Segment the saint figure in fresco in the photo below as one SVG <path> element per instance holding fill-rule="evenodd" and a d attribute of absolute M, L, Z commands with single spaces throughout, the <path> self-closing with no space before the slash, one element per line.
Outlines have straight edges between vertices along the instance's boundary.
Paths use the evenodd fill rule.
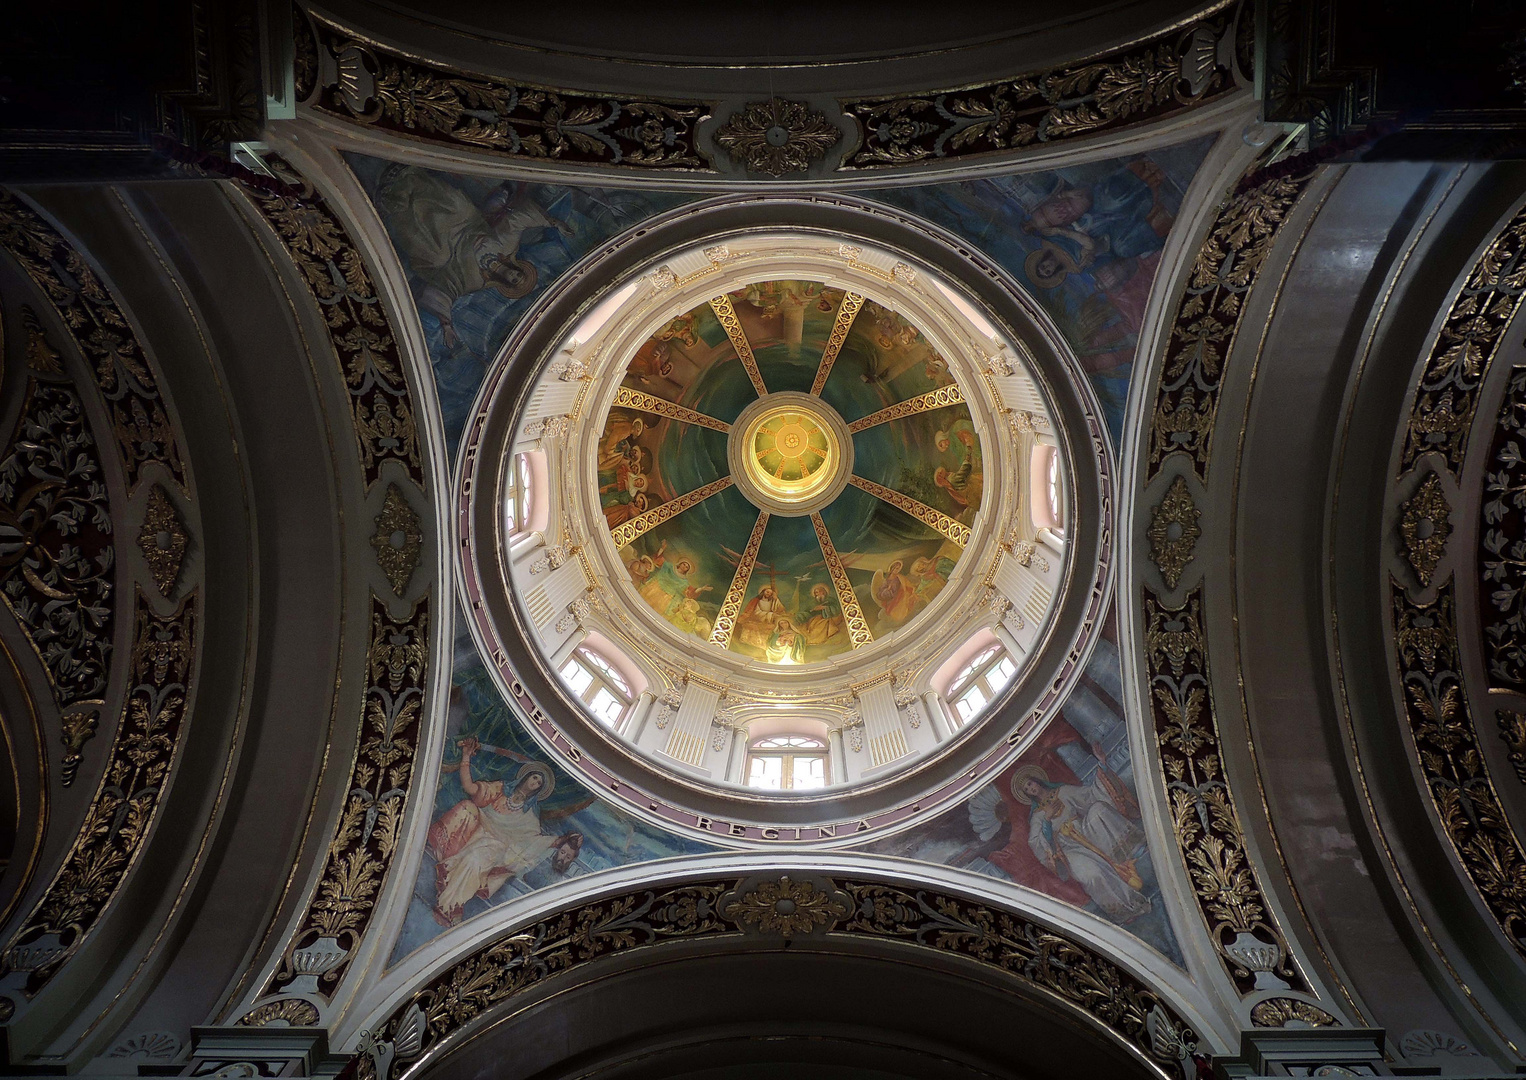
<path fill-rule="evenodd" d="M 934 470 L 934 483 L 946 492 L 956 507 L 956 514 L 971 506 L 978 508 L 983 487 L 983 473 L 976 467 L 975 435 L 969 427 L 956 425 L 951 431 L 938 431 L 935 436 L 935 446 L 942 453 L 950 453 L 957 442 L 958 448 L 958 463 L 953 469 L 940 465 Z"/>
<path fill-rule="evenodd" d="M 676 612 L 684 599 L 689 598 L 697 600 L 700 595 L 713 589 L 711 585 L 696 587 L 690 585 L 689 578 L 694 572 L 694 565 L 690 559 L 682 557 L 671 563 L 663 558 L 660 550 L 654 561 L 654 568 L 640 588 L 641 595 L 655 611 L 666 617 Z"/>
<path fill-rule="evenodd" d="M 884 571 L 876 571 L 871 580 L 871 595 L 881 610 L 880 625 L 889 628 L 897 627 L 907 622 L 918 609 L 916 586 L 911 579 L 903 573 L 904 561 L 898 558 L 892 561 Z"/>
<path fill-rule="evenodd" d="M 377 203 L 418 284 L 419 306 L 439 318 L 447 347 L 454 347 L 459 340 L 452 320 L 452 305 L 461 297 L 490 287 L 511 301 L 528 295 L 538 284 L 537 267 L 519 254 L 523 236 L 530 229 L 561 229 L 533 200 L 514 198 L 509 188 L 501 188 L 479 209 L 464 191 L 427 170 L 411 167 L 388 168 L 380 180 Z"/>
<path fill-rule="evenodd" d="M 768 638 L 765 650 L 767 660 L 772 663 L 783 664 L 796 664 L 804 662 L 805 639 L 795 628 L 791 620 L 786 616 L 778 619 Z"/>
<path fill-rule="evenodd" d="M 787 616 L 783 602 L 772 584 L 761 587 L 758 593 L 745 606 L 739 616 L 737 629 L 743 643 L 766 651 L 779 618 Z"/>
<path fill-rule="evenodd" d="M 832 590 L 827 584 L 818 582 L 810 589 L 810 606 L 806 609 L 803 633 L 806 643 L 813 645 L 823 644 L 846 627 L 840 603 Z"/>
<path fill-rule="evenodd" d="M 1108 769 L 1101 749 L 1092 747 L 1100 764 L 1090 785 L 1053 783 L 1041 764 L 1023 765 L 1014 773 L 1010 789 L 1018 801 L 1029 805 L 1029 844 L 1033 852 L 1059 879 L 1076 881 L 1099 907 L 1116 921 L 1126 921 L 1147 913 L 1152 906 L 1135 863 L 1135 852 L 1145 840 L 1142 831 L 1132 818 L 1137 818 L 1137 804 L 1123 781 Z"/>
<path fill-rule="evenodd" d="M 1025 269 L 1032 283 L 1042 288 L 1056 288 L 1071 274 L 1083 273 L 1104 259 L 1132 259 L 1160 249 L 1172 216 L 1160 205 L 1158 195 L 1165 176 L 1155 164 L 1141 158 L 1088 186 L 1074 186 L 1062 181 L 1053 194 L 1036 206 L 1022 228 L 1041 237 L 1039 248 L 1025 259 Z"/>
<path fill-rule="evenodd" d="M 914 560 L 910 569 L 910 576 L 915 585 L 919 609 L 932 601 L 944 588 L 955 564 L 953 560 L 943 556 L 933 557 L 922 556 Z"/>
<path fill-rule="evenodd" d="M 444 927 L 459 923 L 465 904 L 474 897 L 489 900 L 506 883 L 550 859 L 556 873 L 565 873 L 581 850 L 583 835 L 575 832 L 558 835 L 544 833 L 539 803 L 553 792 L 556 778 L 549 767 L 508 750 L 482 747 L 475 737 L 462 739 L 459 777 L 466 798 L 439 816 L 430 827 L 427 848 L 436 861 L 436 898 L 433 915 Z M 483 749 L 522 763 L 508 792 L 505 781 L 479 781 L 472 775 L 472 757 Z M 591 799 L 554 815 L 562 818 L 591 803 Z"/>

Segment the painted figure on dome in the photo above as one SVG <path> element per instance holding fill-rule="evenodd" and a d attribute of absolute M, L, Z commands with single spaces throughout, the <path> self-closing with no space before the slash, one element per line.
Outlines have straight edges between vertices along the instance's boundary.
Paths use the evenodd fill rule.
<path fill-rule="evenodd" d="M 383 174 L 376 201 L 419 284 L 417 292 L 420 307 L 439 318 L 447 348 L 459 342 L 453 320 L 453 306 L 459 298 L 489 287 L 510 300 L 521 298 L 537 288 L 539 269 L 520 253 L 529 233 L 536 229 L 565 230 L 567 224 L 551 219 L 540 205 L 509 186 L 498 189 L 479 208 L 462 189 L 427 170 L 400 166 Z"/>
<path fill-rule="evenodd" d="M 898 558 L 893 560 L 885 570 L 875 572 L 871 581 L 871 595 L 880 609 L 880 625 L 887 629 L 898 627 L 908 621 L 918 609 L 916 584 L 902 572 L 905 563 Z"/>
<path fill-rule="evenodd" d="M 804 662 L 805 639 L 795 628 L 790 618 L 785 615 L 777 620 L 765 646 L 766 657 L 770 663 L 783 664 L 798 664 Z"/>
<path fill-rule="evenodd" d="M 845 624 L 841 606 L 832 588 L 825 583 L 817 582 L 810 589 L 810 604 L 804 611 L 805 618 L 802 631 L 807 644 L 816 645 L 822 644 L 843 631 Z"/>
<path fill-rule="evenodd" d="M 744 607 L 738 618 L 737 631 L 742 642 L 757 648 L 767 650 L 779 619 L 788 617 L 784 604 L 772 584 L 762 586 L 757 594 Z"/>
<path fill-rule="evenodd" d="M 697 599 L 701 594 L 711 591 L 714 586 L 708 585 L 694 587 L 689 580 L 694 571 L 694 564 L 689 558 L 681 556 L 671 563 L 663 555 L 662 548 L 653 559 L 653 569 L 639 588 L 642 596 L 652 608 L 665 617 L 677 612 L 684 599 Z"/>
<path fill-rule="evenodd" d="M 1149 912 L 1152 906 L 1135 863 L 1135 852 L 1144 844 L 1144 834 L 1136 822 L 1139 812 L 1133 796 L 1119 778 L 1108 769 L 1101 748 L 1092 747 L 1099 764 L 1091 783 L 1084 785 L 1054 783 L 1041 765 L 1029 764 L 1019 767 L 1010 782 L 1015 799 L 1030 806 L 1028 840 L 1033 853 L 1062 880 L 1076 880 L 1099 907 L 1115 920 L 1125 921 Z"/>
<path fill-rule="evenodd" d="M 555 776 L 550 767 L 509 750 L 484 746 L 470 735 L 460 741 L 461 757 L 457 772 L 466 797 L 434 820 L 428 834 L 428 852 L 436 861 L 434 918 L 443 926 L 459 923 L 465 904 L 474 897 L 489 901 L 508 880 L 522 875 L 549 859 L 556 874 L 565 873 L 577 857 L 583 842 L 582 833 L 549 834 L 543 831 L 546 822 L 570 815 L 592 803 L 591 797 L 569 809 L 543 814 L 538 806 L 555 789 Z M 511 787 L 503 780 L 478 780 L 472 775 L 472 757 L 480 751 L 521 762 Z"/>

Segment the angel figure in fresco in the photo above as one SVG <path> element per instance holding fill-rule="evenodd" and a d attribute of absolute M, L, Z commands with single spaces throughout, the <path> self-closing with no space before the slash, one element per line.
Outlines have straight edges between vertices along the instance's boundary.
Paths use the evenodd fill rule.
<path fill-rule="evenodd" d="M 1161 249 L 1171 216 L 1159 203 L 1159 191 L 1165 175 L 1152 163 L 1142 158 L 1088 186 L 1073 186 L 1063 181 L 1051 195 L 1034 208 L 1022 229 L 1041 237 L 1039 248 L 1029 254 L 1024 264 L 1030 281 L 1042 288 L 1056 288 L 1069 276 L 1086 271 L 1103 258 L 1128 259 Z"/>
<path fill-rule="evenodd" d="M 532 200 L 514 198 L 509 189 L 499 189 L 480 210 L 463 190 L 426 170 L 403 166 L 383 173 L 377 197 L 378 205 L 419 284 L 419 305 L 439 319 L 447 347 L 455 347 L 459 339 L 451 317 L 454 302 L 464 296 L 490 287 L 509 300 L 521 299 L 536 288 L 539 274 L 534 264 L 519 255 L 523 235 L 533 229 L 563 229 Z"/>
<path fill-rule="evenodd" d="M 433 821 L 428 834 L 428 850 L 436 861 L 434 918 L 445 927 L 459 924 L 465 904 L 474 897 L 489 900 L 509 879 L 520 877 L 549 859 L 555 873 L 565 874 L 582 848 L 582 833 L 548 834 L 542 830 L 550 821 L 563 818 L 589 805 L 593 797 L 553 813 L 540 811 L 539 806 L 555 789 L 555 775 L 546 765 L 509 750 L 484 746 L 470 735 L 461 741 L 460 782 L 466 797 Z M 507 791 L 505 780 L 477 780 L 472 773 L 472 758 L 479 750 L 522 763 Z"/>
<path fill-rule="evenodd" d="M 696 316 L 691 313 L 686 313 L 675 318 L 662 329 L 657 332 L 655 336 L 660 342 L 669 342 L 676 339 L 686 347 L 692 348 L 700 344 L 696 330 Z"/>
<path fill-rule="evenodd" d="M 881 611 L 880 625 L 890 628 L 898 627 L 910 619 L 919 608 L 916 587 L 911 579 L 903 573 L 904 563 L 902 559 L 896 558 L 882 571 L 875 571 L 871 581 L 871 594 Z"/>
<path fill-rule="evenodd" d="M 810 605 L 804 613 L 806 617 L 802 629 L 806 644 L 821 645 L 845 629 L 845 622 L 840 604 L 830 587 L 824 583 L 818 582 L 810 589 Z"/>
<path fill-rule="evenodd" d="M 1127 921 L 1147 913 L 1152 908 L 1136 866 L 1134 854 L 1145 838 L 1135 820 L 1138 816 L 1137 803 L 1122 780 L 1108 769 L 1103 752 L 1095 744 L 1092 749 L 1100 764 L 1090 785 L 1054 783 L 1041 765 L 1030 764 L 1019 767 L 1010 783 L 1014 798 L 1029 805 L 1029 844 L 1034 854 L 1062 880 L 1075 880 L 1099 907 L 1116 921 Z"/>

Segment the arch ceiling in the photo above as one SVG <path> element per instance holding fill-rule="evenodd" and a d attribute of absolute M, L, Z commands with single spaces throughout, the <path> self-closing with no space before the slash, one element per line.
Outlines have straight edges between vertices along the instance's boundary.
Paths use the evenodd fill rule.
<path fill-rule="evenodd" d="M 312 10 L 271 5 L 206 23 L 214 43 L 244 14 L 267 73 L 238 76 L 264 112 L 217 130 L 232 159 L 206 157 L 217 78 L 174 107 L 177 181 L 0 189 L 0 799 L 11 845 L 0 871 L 0 1026 L 13 1067 L 95 1074 L 465 1076 L 531 1045 L 514 1075 L 713 1075 L 747 1066 L 868 1075 L 1325 1075 L 1329 1070 L 1504 1075 L 1526 1062 L 1524 678 L 1521 670 L 1523 173 L 1512 164 L 1336 161 L 1336 150 L 1298 153 L 1307 129 L 1261 122 L 1256 33 L 1280 34 L 1276 5 L 1082 4 L 1053 19 L 1004 8 L 974 31 L 924 13 L 878 33 L 833 14 L 759 62 L 756 42 L 799 17 L 787 8 L 604 24 L 569 39 L 561 15 L 347 0 Z M 902 991 L 824 1018 L 822 1004 L 869 979 Z M 670 1002 L 601 1029 L 595 1018 L 631 998 Z M 1044 1032 L 1044 1046 L 1002 1052 L 1000 1032 Z M 747 1016 L 727 998 L 745 970 Z"/>

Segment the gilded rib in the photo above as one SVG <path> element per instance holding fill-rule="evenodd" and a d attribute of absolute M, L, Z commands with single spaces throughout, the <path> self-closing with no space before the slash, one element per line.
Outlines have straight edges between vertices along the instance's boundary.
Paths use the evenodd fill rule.
<path fill-rule="evenodd" d="M 963 549 L 967 546 L 971 537 L 970 528 L 951 517 L 910 497 L 857 475 L 849 476 L 850 484 L 904 511 L 923 523 L 935 529 Z"/>
<path fill-rule="evenodd" d="M 761 511 L 738 563 L 734 576 L 716 618 L 710 639 L 711 643 L 723 648 L 728 647 L 747 586 L 752 575 L 765 530 L 770 516 L 767 511 Z"/>
<path fill-rule="evenodd" d="M 952 384 L 892 405 L 860 419 L 848 425 L 849 433 L 856 433 L 896 419 L 962 403 L 966 400 L 957 384 Z"/>
<path fill-rule="evenodd" d="M 768 391 L 760 372 L 750 344 L 734 310 L 729 295 L 724 294 L 710 300 L 710 304 L 722 326 L 726 331 L 759 397 L 767 395 Z"/>
<path fill-rule="evenodd" d="M 838 308 L 835 322 L 822 356 L 811 388 L 810 393 L 819 396 L 856 317 L 865 300 L 864 296 L 851 292 L 846 292 Z"/>
<path fill-rule="evenodd" d="M 819 513 L 812 512 L 811 520 L 848 627 L 852 648 L 858 648 L 870 644 L 873 638 L 845 569 Z"/>
<path fill-rule="evenodd" d="M 617 549 L 624 548 L 649 531 L 732 484 L 732 479 L 729 475 L 656 507 L 614 528 L 610 534 Z"/>
<path fill-rule="evenodd" d="M 623 407 L 723 432 L 729 432 L 730 425 L 717 419 L 643 392 L 622 386 L 618 389 L 613 405 L 617 407 Z"/>

